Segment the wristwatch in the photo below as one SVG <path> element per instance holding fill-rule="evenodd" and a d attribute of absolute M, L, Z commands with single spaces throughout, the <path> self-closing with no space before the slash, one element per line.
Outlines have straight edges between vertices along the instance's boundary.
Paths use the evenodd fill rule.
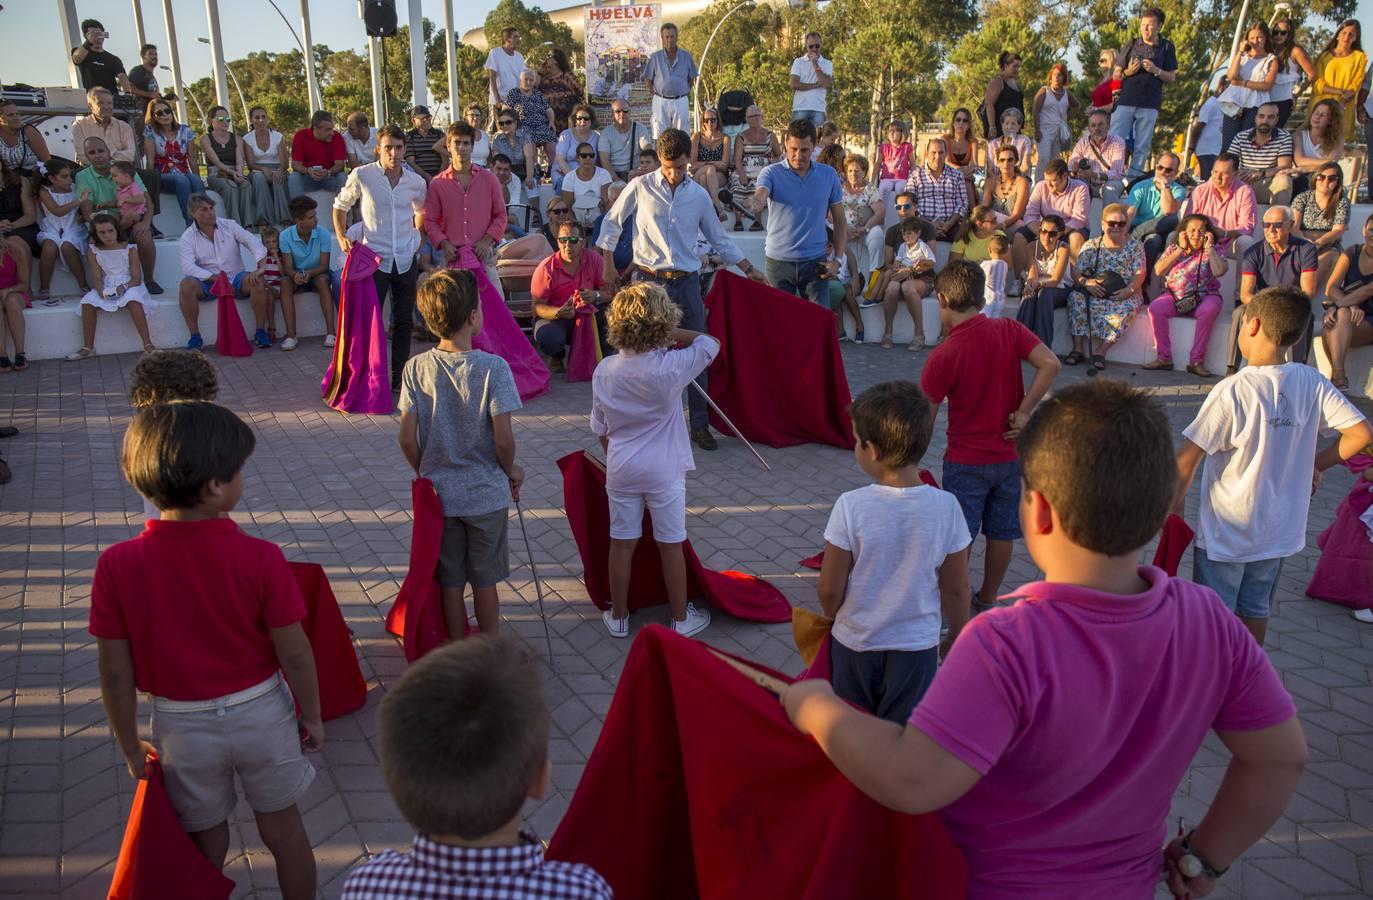
<path fill-rule="evenodd" d="M 1187 878 L 1195 878 L 1203 875 L 1213 881 L 1219 879 L 1227 872 L 1229 867 L 1222 869 L 1216 869 L 1198 852 L 1191 847 L 1191 841 L 1195 833 L 1195 828 L 1185 835 L 1180 845 L 1184 854 L 1178 861 L 1179 870 Z"/>

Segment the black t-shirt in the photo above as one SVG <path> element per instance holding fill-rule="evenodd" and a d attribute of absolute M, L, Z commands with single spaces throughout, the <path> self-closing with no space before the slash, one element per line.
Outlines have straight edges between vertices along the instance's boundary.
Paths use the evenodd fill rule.
<path fill-rule="evenodd" d="M 140 64 L 128 72 L 128 77 L 133 86 L 137 89 L 154 93 L 160 93 L 159 86 L 154 72 Z M 140 98 L 146 103 L 152 102 L 152 98 Z"/>
<path fill-rule="evenodd" d="M 117 76 L 126 72 L 124 65 L 118 56 L 103 50 L 98 51 L 90 49 L 88 45 L 84 45 L 88 51 L 84 60 L 76 64 L 81 76 L 83 89 L 89 90 L 95 87 L 104 87 L 116 95 L 120 92 Z"/>
<path fill-rule="evenodd" d="M 1163 83 L 1159 77 L 1141 68 L 1133 75 L 1123 79 L 1117 100 L 1117 105 L 1159 110 L 1162 101 Z M 1178 66 L 1174 46 L 1168 39 L 1158 36 L 1154 45 L 1150 45 L 1137 38 L 1131 41 L 1123 58 L 1122 70 L 1134 59 L 1149 59 L 1162 71 L 1176 71 Z"/>

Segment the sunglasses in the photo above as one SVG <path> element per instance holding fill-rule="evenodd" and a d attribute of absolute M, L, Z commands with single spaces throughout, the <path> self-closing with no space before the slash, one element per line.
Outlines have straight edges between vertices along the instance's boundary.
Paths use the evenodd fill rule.
<path fill-rule="evenodd" d="M 591 121 L 590 117 L 586 116 L 579 116 L 574 116 L 574 121 Z"/>
<path fill-rule="evenodd" d="M 1018 157 L 1007 155 L 1009 156 L 1003 156 L 998 158 L 998 162 L 1003 163 L 1013 163 L 1018 162 Z"/>
<path fill-rule="evenodd" d="M 172 111 L 169 109 L 159 109 L 154 112 L 154 116 L 172 115 Z"/>
<path fill-rule="evenodd" d="M 1318 174 L 1314 177 L 1316 181 L 1338 181 L 1340 177 L 1339 175 L 1331 174 Z"/>
<path fill-rule="evenodd" d="M 966 123 L 970 122 L 970 119 L 966 117 L 956 117 L 953 121 L 956 123 Z"/>
<path fill-rule="evenodd" d="M 1278 29 L 1273 29 L 1271 33 L 1276 36 L 1283 36 L 1287 35 L 1291 33 L 1289 29 L 1283 28 Z"/>
<path fill-rule="evenodd" d="M 1176 172 L 1175 167 L 1157 166 L 1156 168 L 1156 172 L 1161 172 L 1167 174 L 1172 174 Z"/>
<path fill-rule="evenodd" d="M 231 122 L 232 120 L 230 116 L 219 116 L 214 119 L 220 122 Z"/>
<path fill-rule="evenodd" d="M 1055 229 L 1041 229 L 1039 233 L 1041 236 L 1054 237 L 1059 236 L 1061 232 Z"/>
<path fill-rule="evenodd" d="M 1118 228 L 1125 227 L 1126 223 L 1124 220 L 1113 220 L 1105 222 L 1105 226 L 1112 228 Z"/>
<path fill-rule="evenodd" d="M 814 50 L 821 49 L 821 45 L 817 43 L 818 44 L 806 44 L 807 49 Z"/>
<path fill-rule="evenodd" d="M 575 236 L 558 236 L 557 241 L 561 244 L 565 244 L 574 245 L 578 244 L 582 241 L 582 237 Z"/>
<path fill-rule="evenodd" d="M 565 208 L 550 208 L 548 211 L 550 215 L 557 215 L 568 214 L 569 210 Z"/>
<path fill-rule="evenodd" d="M 1276 229 L 1280 229 L 1287 226 L 1289 224 L 1281 221 L 1279 222 L 1265 222 L 1261 223 L 1264 230 Z"/>
<path fill-rule="evenodd" d="M 718 119 L 713 117 L 707 117 L 702 119 L 703 123 L 714 123 L 718 122 Z"/>
<path fill-rule="evenodd" d="M 515 121 L 510 119 L 503 119 L 497 123 L 501 126 L 515 125 Z"/>
<path fill-rule="evenodd" d="M 915 204 L 907 203 L 899 203 L 895 205 L 896 209 L 900 210 L 913 208 Z"/>
<path fill-rule="evenodd" d="M 629 111 L 626 109 L 613 109 L 612 112 L 617 115 L 626 113 Z"/>
<path fill-rule="evenodd" d="M 578 159 L 595 159 L 596 157 L 594 153 L 580 153 L 576 155 Z"/>

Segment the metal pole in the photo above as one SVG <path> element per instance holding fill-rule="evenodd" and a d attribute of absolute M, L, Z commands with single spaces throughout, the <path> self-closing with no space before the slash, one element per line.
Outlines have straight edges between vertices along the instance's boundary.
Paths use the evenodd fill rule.
<path fill-rule="evenodd" d="M 710 407 L 721 419 L 740 441 L 741 440 L 766 471 L 771 471 L 771 467 L 718 406 L 709 395 L 695 380 L 688 382 L 688 386 L 695 389 Z"/>
<path fill-rule="evenodd" d="M 172 0 L 162 0 L 162 7 L 166 31 L 168 56 L 173 84 L 173 89 L 177 97 L 178 121 L 184 122 L 188 119 L 186 101 L 187 91 L 183 83 L 179 60 L 179 56 L 172 5 Z"/>
<path fill-rule="evenodd" d="M 225 62 L 218 8 L 218 0 L 205 0 L 212 60 L 213 77 L 217 103 L 228 108 L 230 101 L 225 69 Z"/>
<path fill-rule="evenodd" d="M 79 28 L 79 18 L 76 11 L 75 0 L 57 0 L 62 36 L 65 43 L 66 60 L 69 73 L 69 82 L 72 88 L 81 88 L 80 75 L 75 63 L 71 60 L 71 51 L 83 44 L 85 39 Z"/>
<path fill-rule="evenodd" d="M 239 95 L 244 114 L 245 132 L 251 126 L 249 108 L 243 93 L 234 73 L 233 72 L 231 66 L 225 63 L 225 69 L 229 77 L 232 81 L 236 91 Z M 196 39 L 197 41 L 204 44 L 210 44 L 209 39 L 202 37 Z M 208 132 L 210 127 L 210 123 L 206 122 L 205 127 Z M 227 110 L 229 104 L 224 104 Z"/>
<path fill-rule="evenodd" d="M 412 88 L 412 106 L 427 105 L 427 89 L 425 65 L 425 46 L 421 0 L 409 0 L 409 35 L 410 41 Z"/>
<path fill-rule="evenodd" d="M 452 0 L 444 0 L 444 20 L 447 79 L 451 118 L 452 123 L 460 121 L 456 59 L 456 48 L 457 38 L 454 32 L 453 4 Z"/>
<path fill-rule="evenodd" d="M 701 127 L 699 121 L 700 116 L 699 97 L 700 86 L 703 79 L 705 61 L 714 38 L 725 21 L 737 11 L 745 7 L 754 5 L 754 0 L 745 0 L 732 8 L 719 20 L 709 36 L 698 63 L 698 77 L 693 89 L 692 106 L 693 121 L 697 130 Z"/>
<path fill-rule="evenodd" d="M 132 0 L 133 18 L 137 43 L 141 51 L 142 46 L 147 43 L 145 35 L 145 30 L 141 6 L 141 0 Z"/>
<path fill-rule="evenodd" d="M 379 45 L 379 39 L 375 37 L 369 37 L 368 42 L 370 65 L 370 75 L 373 104 L 373 124 L 379 127 L 384 124 L 384 100 L 381 73 L 381 53 Z"/>
<path fill-rule="evenodd" d="M 304 61 L 306 73 L 309 104 L 312 111 L 323 109 L 323 104 L 313 60 L 313 49 L 310 20 L 309 0 L 300 0 Z"/>
<path fill-rule="evenodd" d="M 178 91 L 179 96 L 189 96 L 189 98 L 195 105 L 198 111 L 198 115 L 203 122 L 206 118 L 205 110 L 196 97 L 188 92 L 184 95 Z M 186 115 L 184 111 L 180 114 L 180 121 L 186 121 Z M 184 100 L 178 100 L 183 111 L 185 107 Z M 160 68 L 167 71 L 171 71 L 168 66 L 162 65 Z"/>
<path fill-rule="evenodd" d="M 525 526 L 522 507 L 517 497 L 515 500 L 518 518 L 536 590 L 540 614 L 544 627 L 548 652 L 548 661 L 551 670 L 554 662 L 554 658 L 549 629 L 544 608 L 542 589 L 533 558 L 532 549 Z"/>

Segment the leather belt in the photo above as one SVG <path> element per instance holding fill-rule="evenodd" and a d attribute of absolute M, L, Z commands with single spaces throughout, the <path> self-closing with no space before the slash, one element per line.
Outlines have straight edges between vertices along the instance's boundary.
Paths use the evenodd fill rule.
<path fill-rule="evenodd" d="M 648 267 L 635 264 L 634 268 L 639 272 L 649 276 L 655 280 L 662 281 L 674 281 L 699 274 L 698 272 L 690 272 L 681 270 L 671 269 L 655 270 Z"/>
<path fill-rule="evenodd" d="M 653 95 L 662 99 L 671 100 L 682 99 L 688 95 L 682 95 L 670 96 L 658 94 Z"/>

